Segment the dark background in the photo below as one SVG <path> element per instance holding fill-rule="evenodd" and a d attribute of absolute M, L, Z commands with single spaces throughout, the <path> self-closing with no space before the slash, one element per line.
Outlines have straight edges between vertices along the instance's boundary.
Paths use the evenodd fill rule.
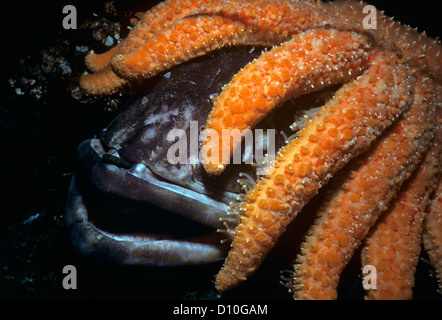
<path fill-rule="evenodd" d="M 220 265 L 185 268 L 154 268 L 128 267 L 88 260 L 74 252 L 63 224 L 64 206 L 69 182 L 75 167 L 76 149 L 81 141 L 98 133 L 117 113 L 109 100 L 72 99 L 72 91 L 85 68 L 83 64 L 84 56 L 75 53 L 75 45 L 86 45 L 99 51 L 105 48 L 91 37 L 90 30 L 64 30 L 61 26 L 63 17 L 62 8 L 69 3 L 77 7 L 79 27 L 84 21 L 98 19 L 91 13 L 128 24 L 128 19 L 122 13 L 147 9 L 156 1 L 113 1 L 119 15 L 113 18 L 106 15 L 103 10 L 103 1 L 72 1 L 68 2 L 40 1 L 15 1 L 8 4 L 1 12 L 0 22 L 2 34 L 0 84 L 0 181 L 2 185 L 0 208 L 0 299 L 216 299 L 212 286 L 212 280 Z M 440 11 L 435 1 L 423 0 L 414 2 L 392 1 L 367 1 L 397 20 L 415 27 L 433 37 L 440 36 Z M 228 297 L 250 299 L 256 298 L 277 299 L 292 299 L 282 286 L 270 284 L 279 282 L 279 274 L 270 279 L 261 278 Z M 41 63 L 42 51 L 55 46 L 69 62 L 72 72 L 69 76 L 60 77 L 58 73 L 38 74 L 34 67 Z M 434 278 L 429 277 L 430 267 L 422 261 L 418 268 L 415 297 L 419 299 L 439 299 Z M 46 90 L 38 101 L 23 84 L 24 94 L 18 96 L 11 86 L 10 79 L 37 78 Z M 78 290 L 68 290 L 62 288 L 62 267 L 68 264 L 76 266 L 78 273 Z M 347 299 L 361 298 L 360 290 L 351 283 L 346 286 L 342 297 Z M 23 223 L 31 216 L 38 217 L 31 222 Z M 122 97 L 121 104 L 132 97 Z M 279 267 L 268 265 L 269 270 Z"/>

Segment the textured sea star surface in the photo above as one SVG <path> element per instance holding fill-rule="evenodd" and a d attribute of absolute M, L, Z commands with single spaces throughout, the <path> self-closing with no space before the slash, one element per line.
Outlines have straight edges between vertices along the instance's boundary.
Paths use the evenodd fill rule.
<path fill-rule="evenodd" d="M 119 77 L 112 68 L 110 63 L 112 58 L 117 55 L 119 56 L 126 55 L 136 50 L 142 46 L 159 31 L 169 26 L 193 12 L 198 7 L 211 3 L 222 2 L 219 0 L 200 0 L 196 1 L 168 0 L 159 4 L 144 14 L 138 23 L 131 31 L 126 39 L 113 48 L 106 52 L 101 54 L 96 54 L 92 51 L 86 58 L 86 64 L 90 70 L 95 72 L 91 74 L 84 74 L 80 80 L 81 87 L 91 94 L 98 95 L 108 95 L 118 91 L 129 82 L 126 79 Z"/>
<path fill-rule="evenodd" d="M 428 209 L 427 215 L 424 222 L 424 230 L 423 239 L 424 245 L 430 257 L 432 264 L 436 270 L 436 273 L 439 280 L 439 290 L 442 290 L 442 182 L 439 180 L 439 185 L 434 194 L 434 198 L 431 202 Z"/>
<path fill-rule="evenodd" d="M 426 156 L 418 168 L 410 179 L 401 190 L 388 211 L 384 213 L 370 233 L 363 248 L 361 260 L 363 266 L 370 265 L 376 267 L 376 289 L 367 290 L 366 298 L 377 300 L 405 300 L 413 298 L 414 277 L 421 247 L 421 237 L 426 208 L 431 194 L 436 187 L 440 177 L 442 152 L 442 128 L 438 128 L 435 138 Z"/>
<path fill-rule="evenodd" d="M 336 25 L 344 29 L 363 29 L 361 25 L 365 17 L 365 3 L 352 1 L 336 1 L 329 3 L 306 1 L 293 2 L 284 0 L 232 0 L 228 1 L 212 0 L 187 1 L 179 0 L 167 0 L 159 4 L 147 12 L 124 40 L 114 48 L 103 54 L 90 53 L 86 59 L 86 64 L 94 73 L 84 75 L 80 81 L 81 87 L 91 94 L 111 94 L 121 90 L 122 86 L 128 83 L 128 79 L 137 79 L 151 76 L 189 59 L 227 45 L 248 44 L 278 45 L 300 32 L 326 24 Z M 440 49 L 437 43 L 379 13 L 376 32 L 382 32 L 385 40 L 400 47 L 406 56 L 417 56 L 415 63 L 420 67 L 425 66 L 433 77 L 441 81 L 440 67 L 442 63 L 442 56 L 437 54 Z"/>
<path fill-rule="evenodd" d="M 340 168 L 351 158 L 356 156 L 370 145 L 374 137 L 379 136 L 407 107 L 412 88 L 412 83 L 407 75 L 410 71 L 393 53 L 377 53 L 371 61 L 371 66 L 361 77 L 340 89 L 329 103 L 320 109 L 307 126 L 298 133 L 298 138 L 291 141 L 278 152 L 275 167 L 272 173 L 258 183 L 245 197 L 245 202 L 240 206 L 241 222 L 236 229 L 231 249 L 223 267 L 216 277 L 215 285 L 220 292 L 224 291 L 239 284 L 256 270 L 278 238 L 303 207 L 331 177 Z"/>
<path fill-rule="evenodd" d="M 413 108 L 428 108 L 428 98 L 435 99 L 431 93 L 441 89 L 435 86 L 429 94 L 425 93 L 431 84 L 427 77 L 442 83 L 440 43 L 398 23 L 378 11 L 376 30 L 368 30 L 363 27 L 365 3 L 352 1 L 315 2 L 311 1 L 269 0 L 192 1 L 168 0 L 147 12 L 128 37 L 117 48 L 100 56 L 92 54 L 87 59 L 88 66 L 96 73 L 84 75 L 81 80 L 81 87 L 92 94 L 106 94 L 115 93 L 128 83 L 150 77 L 188 60 L 225 46 L 244 44 L 275 46 L 239 72 L 217 97 L 213 98 L 214 106 L 208 120 L 201 150 L 204 167 L 209 174 L 220 174 L 229 162 L 232 152 L 242 141 L 241 131 L 252 127 L 284 100 L 337 83 L 351 81 L 363 72 L 362 76 L 342 87 L 337 93 L 298 134 L 298 138 L 279 151 L 273 169 L 245 197 L 240 209 L 240 223 L 235 230 L 232 248 L 216 280 L 215 286 L 221 292 L 239 284 L 255 271 L 288 225 L 302 208 L 335 173 L 350 160 L 366 150 L 407 108 L 414 93 Z M 387 183 L 386 176 L 400 184 L 411 174 L 411 166 L 415 166 L 433 131 L 426 125 L 431 122 L 431 116 L 422 127 L 414 130 L 416 141 L 420 141 L 422 150 L 413 150 L 413 145 L 400 140 L 389 144 L 404 143 L 404 151 L 397 154 L 396 173 L 387 170 L 378 180 Z M 335 279 L 330 280 L 331 287 L 320 296 L 309 279 L 307 285 L 299 283 L 305 278 L 298 276 L 296 294 L 303 297 L 334 297 Z M 427 223 L 428 234 L 426 242 L 431 256 L 438 245 L 433 237 L 439 232 Z M 365 235 L 380 213 L 369 218 L 360 232 Z M 210 134 L 214 132 L 222 138 L 224 129 L 231 129 L 229 139 L 220 141 Z M 392 188 L 382 195 L 388 201 L 397 188 Z M 329 270 L 338 270 L 345 264 L 346 258 Z M 418 75 L 417 86 L 414 94 L 416 70 L 423 72 L 424 76 Z M 355 192 L 347 204 L 359 203 Z M 411 118 L 420 121 L 431 113 L 422 111 L 421 117 Z M 298 272 L 304 274 L 311 274 L 310 268 Z M 408 156 L 408 163 L 398 164 Z M 438 216 L 428 214 L 428 221 Z M 405 118 L 409 126 L 416 125 Z M 439 203 L 435 200 L 432 207 Z"/>

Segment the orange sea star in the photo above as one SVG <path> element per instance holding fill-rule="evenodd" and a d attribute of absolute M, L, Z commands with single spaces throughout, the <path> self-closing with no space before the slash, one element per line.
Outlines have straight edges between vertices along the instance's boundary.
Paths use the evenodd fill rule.
<path fill-rule="evenodd" d="M 379 136 L 407 107 L 412 86 L 407 75 L 407 66 L 400 64 L 394 54 L 380 53 L 372 61 L 371 67 L 356 81 L 344 86 L 328 104 L 321 108 L 305 128 L 298 133 L 298 138 L 293 140 L 279 151 L 275 163 L 275 168 L 272 173 L 258 183 L 246 196 L 240 210 L 242 216 L 240 225 L 236 228 L 231 250 L 222 269 L 216 279 L 217 290 L 222 291 L 238 284 L 255 271 L 281 234 L 304 206 L 328 180 L 331 176 L 347 162 L 369 146 L 375 137 Z M 396 88 L 395 83 L 400 83 Z"/>
<path fill-rule="evenodd" d="M 439 185 L 434 194 L 434 198 L 430 203 L 424 223 L 424 228 L 423 239 L 424 245 L 430 257 L 430 259 L 436 271 L 437 276 L 439 280 L 439 290 L 442 290 L 442 181 L 439 181 Z"/>
<path fill-rule="evenodd" d="M 376 289 L 367 290 L 366 299 L 386 300 L 384 299 L 396 300 L 411 299 L 413 295 L 414 275 L 418 261 L 421 247 L 421 237 L 426 208 L 431 194 L 434 190 L 440 178 L 442 151 L 442 128 L 439 127 L 432 145 L 423 161 L 410 179 L 400 192 L 388 211 L 384 213 L 370 233 L 363 248 L 361 260 L 363 266 L 370 265 L 376 267 Z"/>
<path fill-rule="evenodd" d="M 384 171 L 378 176 L 385 207 L 399 188 L 387 189 L 388 179 L 396 179 L 399 186 L 412 172 L 435 130 L 427 126 L 435 117 L 435 111 L 428 110 L 427 91 L 435 110 L 440 103 L 440 86 L 430 84 L 442 81 L 440 43 L 394 21 L 379 12 L 377 29 L 369 30 L 363 26 L 365 4 L 351 1 L 338 1 L 327 3 L 308 1 L 271 0 L 189 1 L 169 0 L 146 13 L 140 23 L 116 49 L 99 57 L 92 55 L 88 58 L 88 64 L 95 73 L 84 75 L 81 80 L 81 87 L 92 94 L 112 94 L 127 83 L 153 76 L 178 64 L 224 46 L 244 44 L 276 46 L 241 70 L 214 100 L 214 106 L 208 119 L 206 129 L 214 130 L 221 138 L 223 129 L 246 129 L 252 127 L 278 104 L 291 97 L 323 88 L 331 84 L 353 80 L 338 90 L 334 98 L 320 109 L 298 136 L 279 151 L 273 169 L 249 191 L 239 209 L 240 223 L 235 229 L 231 250 L 220 273 L 216 277 L 215 286 L 221 292 L 239 284 L 256 270 L 287 226 L 303 207 L 334 174 L 349 161 L 366 150 L 387 128 L 405 112 L 412 100 L 413 107 L 409 114 L 411 119 L 402 119 L 397 128 L 402 131 L 407 126 L 415 128 L 404 139 L 393 142 L 391 150 L 397 152 L 397 162 L 394 169 L 388 169 L 383 163 L 378 164 Z M 314 270 L 303 261 L 297 272 L 296 296 L 321 297 L 306 276 L 321 277 L 320 285 L 333 287 L 323 297 L 335 298 L 336 276 L 326 284 L 331 269 L 341 269 L 348 258 L 326 253 L 321 259 L 322 264 L 332 260 L 333 268 Z M 223 144 L 206 135 L 201 148 L 204 167 L 209 174 L 222 174 L 231 154 L 241 141 L 238 134 Z M 380 215 L 379 210 L 363 223 L 356 240 L 343 249 L 349 251 L 344 256 L 350 255 Z M 361 194 L 353 191 L 343 205 L 350 207 L 361 200 Z M 331 249 L 348 240 L 341 237 L 336 244 L 317 244 Z M 346 224 L 352 216 L 344 212 L 340 223 Z M 375 164 L 367 163 L 363 170 L 373 170 Z M 375 153 L 373 162 L 385 158 Z M 398 145 L 404 145 L 405 151 L 398 150 Z M 149 27 L 150 18 L 154 23 L 154 28 Z M 359 188 L 363 183 L 359 181 L 354 188 Z"/>
<path fill-rule="evenodd" d="M 308 233 L 306 241 L 301 247 L 301 253 L 298 257 L 295 267 L 294 286 L 296 299 L 337 299 L 337 294 L 336 290 L 341 272 L 350 259 L 354 251 L 365 237 L 381 213 L 387 209 L 390 202 L 400 188 L 402 184 L 411 174 L 421 159 L 422 154 L 426 151 L 433 137 L 435 125 L 435 118 L 434 97 L 428 102 L 424 101 L 429 86 L 422 88 L 422 84 L 417 84 L 415 93 L 414 100 L 403 120 L 385 136 L 377 142 L 373 150 L 361 158 L 346 171 L 346 177 L 339 188 L 334 191 L 330 198 L 319 211 L 317 219 L 314 225 Z M 427 124 L 434 127 L 433 130 L 427 130 Z M 402 267 L 406 269 L 411 265 L 406 264 Z M 377 264 L 369 260 L 366 264 Z M 430 176 L 434 175 L 431 167 Z"/>
<path fill-rule="evenodd" d="M 117 92 L 129 82 L 125 79 L 120 77 L 112 70 L 110 63 L 112 58 L 116 55 L 126 55 L 138 49 L 159 31 L 171 25 L 176 21 L 190 14 L 199 6 L 203 6 L 209 3 L 221 2 L 218 0 L 210 0 L 188 1 L 167 0 L 159 4 L 142 16 L 140 20 L 137 24 L 131 31 L 126 39 L 113 48 L 106 52 L 101 54 L 89 53 L 86 59 L 86 66 L 95 73 L 90 74 L 86 73 L 81 77 L 80 82 L 81 87 L 89 93 L 96 95 L 102 94 L 107 95 Z"/>

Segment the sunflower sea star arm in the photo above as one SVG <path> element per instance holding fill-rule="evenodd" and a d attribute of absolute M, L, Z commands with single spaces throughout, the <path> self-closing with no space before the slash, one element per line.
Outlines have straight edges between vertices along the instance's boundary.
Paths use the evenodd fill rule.
<path fill-rule="evenodd" d="M 396 22 L 382 13 L 378 14 L 378 27 L 373 31 L 367 31 L 362 24 L 365 17 L 364 8 L 366 3 L 355 1 L 334 1 L 330 3 L 323 3 L 310 1 L 258 0 L 202 0 L 196 1 L 168 0 L 159 4 L 145 14 L 126 39 L 108 52 L 101 54 L 90 53 L 86 58 L 86 64 L 96 73 L 83 75 L 79 83 L 86 92 L 96 95 L 108 95 L 118 91 L 131 80 L 150 76 L 167 69 L 179 63 L 225 45 L 240 44 L 278 45 L 300 31 L 305 31 L 314 27 L 330 25 L 338 28 L 349 29 L 372 35 L 375 38 L 381 38 L 387 43 L 391 43 L 400 48 L 405 57 L 413 57 L 410 62 L 414 67 L 426 69 L 438 82 L 442 81 L 442 57 L 440 43 L 436 40 L 426 37 L 415 30 Z M 172 30 L 175 23 L 186 26 L 179 30 Z M 142 54 L 152 54 L 152 46 L 159 51 L 151 56 Z M 108 66 L 111 60 L 115 70 Z M 222 23 L 223 27 L 216 24 Z M 141 62 L 147 57 L 147 61 Z"/>
<path fill-rule="evenodd" d="M 230 140 L 221 142 L 214 139 L 210 140 L 206 138 L 203 141 L 201 151 L 204 167 L 209 174 L 220 174 L 224 169 L 229 161 L 233 151 L 240 143 L 239 132 L 245 129 L 252 128 L 270 112 L 274 107 L 290 97 L 296 97 L 309 92 L 318 90 L 332 84 L 347 81 L 359 74 L 368 64 L 370 44 L 365 37 L 353 32 L 345 32 L 334 30 L 312 29 L 301 34 L 262 55 L 257 59 L 249 64 L 235 76 L 222 92 L 217 100 L 208 118 L 206 128 L 216 130 L 220 138 L 223 129 L 240 129 L 231 133 L 233 144 Z M 218 152 L 219 158 L 211 161 L 214 149 Z"/>
<path fill-rule="evenodd" d="M 145 13 L 137 24 L 123 41 L 111 49 L 106 52 L 99 54 L 92 52 L 86 56 L 85 62 L 89 69 L 95 72 L 92 74 L 84 74 L 80 80 L 80 84 L 83 89 L 93 95 L 111 94 L 117 91 L 128 82 L 128 81 L 117 76 L 110 66 L 110 61 L 115 54 L 127 54 L 141 46 L 157 32 L 171 25 L 178 20 L 183 18 L 202 6 L 212 3 L 221 2 L 221 0 L 202 0 L 196 1 L 168 0 L 160 3 Z"/>
<path fill-rule="evenodd" d="M 433 79 L 440 83 L 442 82 L 442 50 L 440 40 L 425 36 L 425 32 L 421 33 L 416 29 L 403 24 L 384 14 L 381 10 L 377 10 L 377 24 L 376 28 L 370 31 L 377 37 L 381 36 L 386 42 L 392 44 L 401 49 L 403 55 L 408 58 L 413 57 L 409 63 L 412 67 L 416 67 L 422 70 L 426 70 Z M 349 21 L 357 28 L 363 30 L 363 22 L 366 15 L 364 8 L 368 3 L 354 0 L 350 1 L 337 0 L 324 3 L 319 5 L 332 20 Z"/>
<path fill-rule="evenodd" d="M 96 71 L 100 70 L 108 64 L 115 53 L 126 54 L 142 45 L 157 32 L 171 25 L 178 20 L 179 20 L 190 14 L 197 9 L 210 3 L 217 3 L 223 0 L 194 0 L 190 1 L 174 0 L 167 0 L 160 3 L 149 10 L 142 16 L 140 20 L 131 31 L 126 39 L 125 39 L 119 44 L 106 52 L 100 54 L 96 54 L 92 52 L 86 57 L 86 63 L 91 70 Z"/>
<path fill-rule="evenodd" d="M 86 57 L 85 58 L 85 63 L 89 70 L 96 72 L 106 67 L 109 63 L 114 54 L 116 53 L 120 45 L 121 44 L 117 44 L 116 46 L 107 51 L 103 53 L 97 54 L 92 51 L 88 53 Z"/>
<path fill-rule="evenodd" d="M 80 87 L 88 93 L 94 95 L 110 95 L 117 92 L 124 86 L 129 82 L 125 79 L 121 78 L 114 73 L 110 66 L 111 65 L 107 65 L 99 70 L 91 74 L 89 73 L 84 73 L 80 78 Z"/>
<path fill-rule="evenodd" d="M 439 185 L 434 194 L 434 198 L 431 202 L 424 222 L 423 243 L 425 248 L 428 253 L 433 266 L 435 268 L 439 284 L 439 290 L 442 290 L 442 220 L 442 181 L 439 181 Z"/>
<path fill-rule="evenodd" d="M 249 276 L 254 273 L 279 237 L 302 208 L 330 178 L 333 174 L 352 158 L 367 149 L 374 139 L 382 133 L 408 106 L 413 85 L 413 79 L 406 64 L 397 58 L 395 54 L 381 52 L 374 55 L 370 66 L 361 77 L 339 89 L 334 98 L 320 110 L 298 134 L 298 138 L 293 140 L 278 152 L 273 171 L 263 179 L 246 195 L 240 208 L 241 222 L 236 229 L 231 249 L 222 269 L 216 277 L 215 285 L 220 293 L 238 285 Z"/>
<path fill-rule="evenodd" d="M 363 248 L 361 257 L 362 266 L 371 265 L 376 266 L 377 288 L 366 291 L 366 299 L 375 300 L 398 300 L 413 299 L 414 275 L 418 262 L 421 246 L 421 237 L 426 208 L 431 194 L 437 186 L 440 175 L 440 160 L 442 156 L 442 128 L 438 128 L 435 139 L 420 166 L 402 189 L 387 212 L 383 214 L 370 233 Z"/>
<path fill-rule="evenodd" d="M 309 6 L 294 3 L 278 1 L 252 1 L 233 0 L 210 4 L 168 27 L 163 29 L 145 42 L 140 48 L 127 54 L 117 54 L 112 58 L 111 63 L 114 71 L 120 76 L 127 79 L 139 79 L 152 76 L 190 59 L 203 55 L 218 48 L 237 44 L 266 45 L 278 45 L 282 42 L 289 39 L 291 35 L 311 28 L 319 22 L 319 13 Z"/>
<path fill-rule="evenodd" d="M 301 252 L 294 267 L 294 299 L 336 299 L 339 276 L 354 252 L 382 212 L 388 210 L 387 206 L 400 188 L 403 182 L 411 176 L 434 137 L 435 111 L 434 106 L 426 102 L 426 94 L 418 83 L 412 105 L 401 121 L 376 143 L 375 147 L 357 161 L 344 173 L 343 184 L 330 195 L 330 199 L 320 209 L 315 223 L 308 233 L 305 241 L 301 246 Z M 433 124 L 433 130 L 426 130 L 428 124 Z"/>
<path fill-rule="evenodd" d="M 127 41 L 123 41 L 117 53 L 118 54 L 126 54 L 144 45 L 148 39 L 152 38 L 156 33 L 172 25 L 172 24 L 190 14 L 199 8 L 211 3 L 218 3 L 223 0 L 192 0 L 188 1 L 178 0 L 167 0 L 160 3 L 144 14 L 143 16 L 127 37 Z"/>

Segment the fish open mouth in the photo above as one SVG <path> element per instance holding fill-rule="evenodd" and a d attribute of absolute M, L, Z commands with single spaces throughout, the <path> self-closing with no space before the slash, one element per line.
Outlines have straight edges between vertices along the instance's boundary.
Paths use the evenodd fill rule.
<path fill-rule="evenodd" d="M 210 96 L 217 93 L 242 66 L 260 53 L 246 48 L 236 48 L 200 58 L 178 67 L 165 75 L 146 97 L 140 98 L 123 111 L 101 132 L 100 137 L 86 140 L 77 148 L 80 166 L 72 180 L 69 192 L 66 211 L 66 223 L 72 236 L 74 247 L 87 256 L 127 264 L 160 265 L 177 265 L 210 263 L 224 258 L 229 247 L 220 243 L 228 237 L 216 229 L 226 229 L 225 221 L 230 203 L 240 200 L 237 195 L 245 192 L 237 181 L 241 173 L 246 173 L 256 180 L 255 169 L 248 164 L 230 165 L 222 175 L 215 177 L 207 175 L 200 164 L 173 165 L 167 161 L 167 150 L 173 142 L 166 140 L 167 133 L 178 127 L 188 134 L 191 129 L 190 120 L 199 123 L 198 131 L 203 129 L 212 105 Z M 276 130 L 275 146 L 277 151 L 293 133 L 301 127 L 330 93 L 328 89 L 321 95 L 308 95 L 295 101 L 288 101 L 259 123 L 256 128 Z M 299 128 L 289 130 L 290 123 Z M 287 134 L 279 135 L 284 129 Z"/>
<path fill-rule="evenodd" d="M 91 139 L 83 142 L 79 147 L 80 161 L 84 164 L 83 170 L 79 170 L 72 180 L 70 187 L 66 212 L 66 223 L 72 235 L 74 246 L 84 254 L 100 259 L 112 260 L 123 264 L 168 265 L 199 264 L 213 262 L 223 258 L 225 254 L 225 247 L 219 242 L 224 237 L 216 232 L 216 228 L 223 226 L 218 219 L 226 215 L 227 205 L 196 192 L 157 178 L 148 168 L 144 167 L 143 174 L 133 174 L 126 168 L 122 168 L 106 160 L 104 149 L 98 139 Z M 204 215 L 196 214 L 204 211 Z"/>

